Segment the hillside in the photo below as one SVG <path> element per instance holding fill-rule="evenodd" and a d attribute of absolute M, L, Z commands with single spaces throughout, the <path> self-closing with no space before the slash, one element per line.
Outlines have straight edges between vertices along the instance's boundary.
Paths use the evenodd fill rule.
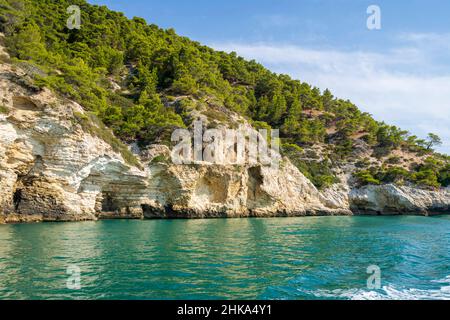
<path fill-rule="evenodd" d="M 448 157 L 432 153 L 433 143 L 439 143 L 439 138 L 432 135 L 424 141 L 399 128 L 375 121 L 369 114 L 361 112 L 354 104 L 334 97 L 329 90 L 321 90 L 286 76 L 274 74 L 256 62 L 244 60 L 233 53 L 218 52 L 176 34 L 173 29 L 163 30 L 138 18 L 129 20 L 122 14 L 81 1 L 1 0 L 0 30 L 6 34 L 6 44 L 14 62 L 25 68 L 37 87 L 50 87 L 63 96 L 77 101 L 94 117 L 99 119 L 126 143 L 138 141 L 141 146 L 157 143 L 169 144 L 170 133 L 174 127 L 189 127 L 199 111 L 212 122 L 231 125 L 227 111 L 233 111 L 246 118 L 257 128 L 280 128 L 282 150 L 316 186 L 323 188 L 339 181 L 336 175 L 337 169 L 351 162 L 358 168 L 355 177 L 358 184 L 411 183 L 429 187 L 446 186 L 450 183 Z M 67 28 L 66 23 L 69 15 L 65 10 L 72 4 L 80 5 L 82 25 L 80 30 Z"/>
<path fill-rule="evenodd" d="M 146 217 L 271 216 L 275 215 L 348 214 L 359 212 L 441 212 L 449 209 L 450 157 L 432 151 L 441 142 L 438 136 L 431 134 L 425 139 L 420 139 L 399 128 L 374 120 L 370 114 L 362 112 L 351 102 L 337 98 L 328 90 L 323 91 L 306 83 L 273 73 L 254 61 L 247 61 L 233 53 L 219 52 L 176 34 L 173 29 L 163 30 L 139 18 L 129 19 L 122 14 L 81 1 L 0 0 L 0 60 L 1 64 L 0 123 L 2 130 L 0 172 L 4 179 L 0 184 L 4 193 L 0 211 L 13 214 L 9 220 L 27 220 L 21 214 L 32 215 L 37 209 L 38 219 L 59 220 L 77 220 L 103 216 Z M 285 158 L 279 173 L 263 167 L 191 166 L 181 168 L 169 162 L 170 135 L 177 128 L 191 128 L 196 119 L 202 119 L 207 128 L 236 128 L 243 125 L 255 128 L 280 129 L 281 152 Z M 67 29 L 68 9 L 73 3 L 81 7 L 81 29 Z"/>

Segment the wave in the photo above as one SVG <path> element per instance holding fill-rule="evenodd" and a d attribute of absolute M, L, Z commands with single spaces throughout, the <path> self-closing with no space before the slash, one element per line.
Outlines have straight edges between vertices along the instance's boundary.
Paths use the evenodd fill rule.
<path fill-rule="evenodd" d="M 450 300 L 450 275 L 445 278 L 440 280 L 433 280 L 432 283 L 443 284 L 439 289 L 428 289 L 406 288 L 397 288 L 394 286 L 383 286 L 380 290 L 355 289 L 318 290 L 310 293 L 318 298 L 362 300 Z"/>

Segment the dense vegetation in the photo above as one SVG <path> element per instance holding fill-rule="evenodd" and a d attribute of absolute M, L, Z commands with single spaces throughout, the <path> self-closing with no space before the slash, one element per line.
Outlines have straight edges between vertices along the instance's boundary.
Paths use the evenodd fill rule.
<path fill-rule="evenodd" d="M 411 172 L 401 167 L 394 166 L 390 167 L 384 167 L 379 168 L 371 167 L 368 169 L 358 171 L 355 175 L 362 185 L 370 184 L 393 183 L 402 185 L 409 182 L 424 186 L 437 187 L 450 185 L 450 177 L 449 173 L 450 168 L 449 164 L 429 156 L 424 162 L 424 163 L 418 166 L 415 171 Z"/>
<path fill-rule="evenodd" d="M 57 93 L 81 103 L 93 119 L 98 119 L 109 128 L 124 142 L 137 141 L 143 145 L 164 140 L 173 128 L 189 126 L 192 120 L 190 112 L 203 106 L 208 107 L 204 114 L 217 120 L 227 119 L 214 106 L 220 106 L 238 113 L 253 122 L 255 126 L 280 128 L 284 152 L 318 187 L 325 187 L 338 181 L 332 169 L 337 163 L 350 160 L 356 140 L 363 140 L 374 152 L 374 156 L 380 159 L 399 148 L 422 156 L 428 155 L 430 159 L 409 169 L 397 170 L 390 165 L 361 170 L 355 175 L 360 184 L 376 184 L 384 182 L 412 182 L 434 187 L 449 184 L 449 166 L 447 157 L 433 153 L 432 148 L 441 142 L 437 136 L 431 134 L 428 140 L 421 140 L 396 127 L 377 122 L 367 113 L 361 112 L 352 102 L 335 98 L 329 90 L 323 91 L 284 75 L 275 74 L 254 61 L 247 61 L 233 53 L 219 52 L 176 34 L 173 29 L 163 30 L 139 18 L 128 19 L 121 13 L 111 11 L 105 7 L 90 5 L 83 0 L 0 0 L 0 31 L 6 34 L 6 44 L 13 59 L 29 72 L 36 85 L 52 87 Z M 81 8 L 81 29 L 68 30 L 66 22 L 69 16 L 66 8 L 75 4 Z M 317 144 L 328 146 L 325 152 L 317 161 L 308 156 L 304 151 Z"/>

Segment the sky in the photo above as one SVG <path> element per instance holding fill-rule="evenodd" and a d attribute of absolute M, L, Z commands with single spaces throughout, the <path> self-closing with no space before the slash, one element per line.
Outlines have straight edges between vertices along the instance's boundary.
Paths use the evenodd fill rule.
<path fill-rule="evenodd" d="M 444 143 L 438 150 L 450 154 L 450 1 L 444 0 L 217 0 L 135 0 L 131 1 L 115 0 L 89 0 L 91 4 L 105 5 L 114 10 L 123 12 L 129 17 L 139 16 L 163 28 L 174 28 L 179 35 L 186 36 L 216 49 L 229 52 L 234 51 L 245 58 L 254 59 L 275 72 L 287 74 L 295 78 L 323 89 L 329 88 L 337 97 L 351 100 L 362 110 L 370 113 L 378 120 L 401 127 L 422 138 L 430 132 L 440 135 Z M 371 4 L 380 7 L 381 29 L 369 30 L 367 22 L 373 12 L 366 12 Z"/>

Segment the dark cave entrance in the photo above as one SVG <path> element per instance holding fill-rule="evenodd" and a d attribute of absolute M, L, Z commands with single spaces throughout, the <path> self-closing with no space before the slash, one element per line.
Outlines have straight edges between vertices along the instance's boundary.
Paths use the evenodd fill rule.
<path fill-rule="evenodd" d="M 13 196 L 13 200 L 14 210 L 17 211 L 18 211 L 20 204 L 22 200 L 22 189 L 18 189 L 14 192 Z"/>
<path fill-rule="evenodd" d="M 119 210 L 119 208 L 114 198 L 111 194 L 107 193 L 103 195 L 102 204 L 102 212 L 115 212 Z"/>

